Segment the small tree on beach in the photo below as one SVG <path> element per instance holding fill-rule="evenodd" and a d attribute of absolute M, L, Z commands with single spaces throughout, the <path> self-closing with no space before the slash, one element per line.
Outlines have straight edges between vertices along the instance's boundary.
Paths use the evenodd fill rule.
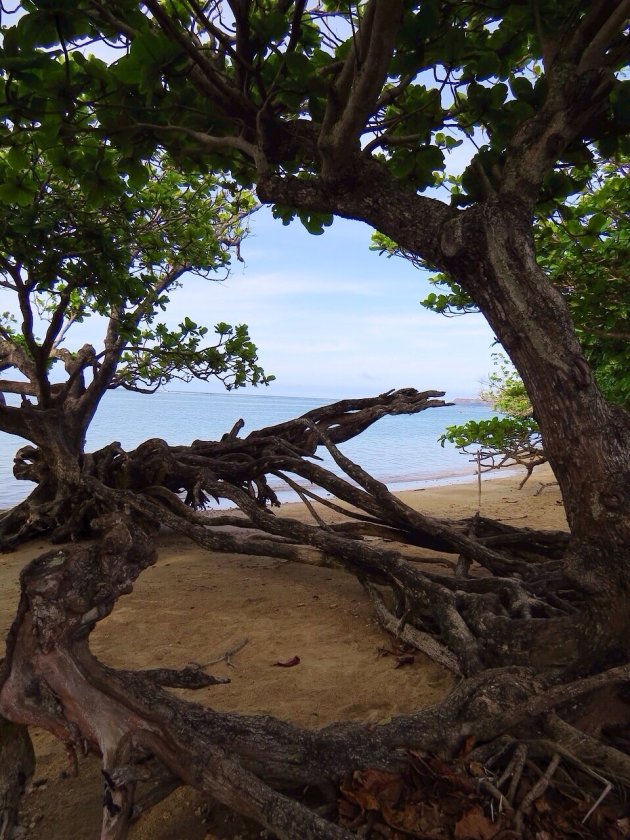
<path fill-rule="evenodd" d="M 486 472 L 506 467 L 523 466 L 527 472 L 520 485 L 521 489 L 536 467 L 546 463 L 539 427 L 532 415 L 532 407 L 522 380 L 501 354 L 494 353 L 495 369 L 489 376 L 480 393 L 480 398 L 501 415 L 487 419 L 471 420 L 465 423 L 448 426 L 438 440 L 443 447 L 447 441 L 456 446 L 464 455 L 473 456 L 479 471 Z"/>
<path fill-rule="evenodd" d="M 0 316 L 0 391 L 0 430 L 31 441 L 16 457 L 15 476 L 37 482 L 32 496 L 0 520 L 0 532 L 6 545 L 40 531 L 65 533 L 76 517 L 72 513 L 80 473 L 94 468 L 99 456 L 83 459 L 85 435 L 106 390 L 120 388 L 150 393 L 169 381 L 217 378 L 229 388 L 269 381 L 257 363 L 257 354 L 245 326 L 216 325 L 214 335 L 188 317 L 174 330 L 158 320 L 160 312 L 168 307 L 169 296 L 187 272 L 220 280 L 246 231 L 246 219 L 256 205 L 250 193 L 226 188 L 220 178 L 181 174 L 164 155 L 119 172 L 121 157 L 114 149 L 89 140 L 66 155 L 65 150 L 42 151 L 32 135 L 0 155 L 0 203 L 4 206 L 0 228 L 0 279 L 6 311 Z M 90 318 L 101 319 L 103 348 L 86 344 L 71 350 L 68 344 L 78 326 Z M 85 183 L 84 171 L 98 172 L 98 185 Z M 6 399 L 12 393 L 22 401 Z"/>
<path fill-rule="evenodd" d="M 30 0 L 3 31 L 2 143 L 16 148 L 31 127 L 68 154 L 97 134 L 139 166 L 162 148 L 189 170 L 225 172 L 243 187 L 251 186 L 286 224 L 296 217 L 317 234 L 339 216 L 365 222 L 419 264 L 450 278 L 486 318 L 525 384 L 562 497 L 570 532 L 542 533 L 484 519 L 441 521 L 408 508 L 336 446 L 387 413 L 416 412 L 436 404 L 434 396 L 407 389 L 364 401 L 344 401 L 240 440 L 238 424 L 220 441 L 175 448 L 154 439 L 95 474 L 79 475 L 80 489 L 105 511 L 91 523 L 101 542 L 70 546 L 37 559 L 21 574 L 22 599 L 0 672 L 0 712 L 14 724 L 46 726 L 72 749 L 92 749 L 102 757 L 105 786 L 102 839 L 125 838 L 132 818 L 184 782 L 242 813 L 281 838 L 350 838 L 354 831 L 426 837 L 427 800 L 434 806 L 437 776 L 454 783 L 467 799 L 458 814 L 442 812 L 447 836 L 528 837 L 582 835 L 622 837 L 630 779 L 627 733 L 630 663 L 630 412 L 605 398 L 578 336 L 567 299 L 538 261 L 534 222 L 554 212 L 572 216 L 572 201 L 602 164 L 630 154 L 630 0 L 540 0 L 508 3 L 503 0 L 255 0 L 144 0 Z M 210 549 L 301 559 L 314 549 L 325 563 L 336 561 L 361 581 L 382 625 L 404 642 L 434 658 L 462 678 L 441 704 L 377 724 L 341 722 L 321 730 L 305 730 L 268 716 L 241 716 L 187 703 L 160 686 L 198 687 L 214 681 L 200 669 L 133 671 L 108 668 L 89 651 L 88 634 L 155 557 L 151 534 L 164 523 Z M 310 524 L 270 512 L 269 474 L 298 489 L 314 518 Z M 440 196 L 449 150 L 466 143 L 471 155 L 457 194 Z M 183 487 L 193 501 L 229 497 L 242 515 L 204 519 L 175 495 Z M 339 499 L 319 498 L 345 521 L 327 524 L 294 477 L 306 479 Z M 335 476 L 311 458 L 318 446 L 326 446 L 346 477 Z M 427 790 L 407 792 L 430 761 L 438 762 Z M 596 240 L 604 229 L 594 212 L 589 221 Z M 85 55 L 97 42 L 107 60 Z M 85 181 L 97 184 L 100 170 L 93 167 Z M 143 799 L 138 782 L 153 784 Z M 570 803 L 557 820 L 558 800 Z"/>

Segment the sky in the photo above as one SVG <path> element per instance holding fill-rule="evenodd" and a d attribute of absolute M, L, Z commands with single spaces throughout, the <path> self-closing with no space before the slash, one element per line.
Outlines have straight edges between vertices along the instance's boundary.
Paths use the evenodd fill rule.
<path fill-rule="evenodd" d="M 218 283 L 191 276 L 185 279 L 182 288 L 172 294 L 167 321 L 176 325 L 186 315 L 208 326 L 222 321 L 247 324 L 265 372 L 277 377 L 264 393 L 320 397 L 371 396 L 393 388 L 406 387 L 447 391 L 449 397 L 477 397 L 481 382 L 490 371 L 493 334 L 482 315 L 446 318 L 424 309 L 419 302 L 431 290 L 428 272 L 419 270 L 401 258 L 388 258 L 370 250 L 371 228 L 361 223 L 338 219 L 320 236 L 312 236 L 296 221 L 286 227 L 272 217 L 270 209 L 263 208 L 251 219 L 251 232 L 241 248 L 245 264 L 234 263 L 228 280 Z M 194 383 L 185 387 L 200 390 L 220 390 L 220 383 Z"/>
<path fill-rule="evenodd" d="M 492 367 L 493 334 L 481 314 L 448 318 L 424 309 L 419 303 L 432 289 L 427 271 L 419 270 L 402 258 L 382 256 L 370 250 L 371 229 L 362 223 L 338 219 L 318 237 L 308 233 L 297 219 L 287 227 L 273 217 L 270 208 L 263 207 L 250 218 L 251 231 L 240 248 L 245 263 L 234 261 L 228 278 L 217 283 L 189 274 L 182 279 L 182 287 L 172 292 L 169 307 L 158 317 L 173 328 L 187 316 L 210 329 L 221 320 L 233 325 L 245 323 L 258 350 L 259 364 L 277 379 L 267 387 L 259 386 L 257 391 L 272 395 L 334 398 L 373 396 L 394 388 L 409 387 L 445 391 L 448 399 L 477 396 Z M 102 319 L 92 318 L 70 330 L 65 344 L 71 351 L 90 341 L 99 352 L 104 326 Z M 218 380 L 169 383 L 168 389 L 220 392 L 224 388 Z M 0 289 L 0 308 L 16 310 L 12 294 Z"/>
<path fill-rule="evenodd" d="M 492 366 L 493 334 L 482 315 L 447 318 L 424 309 L 419 303 L 431 290 L 426 273 L 400 258 L 388 258 L 370 250 L 371 229 L 362 223 L 338 219 L 320 237 L 309 234 L 297 220 L 285 228 L 265 206 L 251 218 L 251 232 L 242 247 L 243 265 L 235 261 L 228 279 L 218 284 L 191 275 L 183 279 L 183 287 L 172 293 L 168 310 L 161 319 L 174 328 L 187 315 L 196 322 L 210 327 L 220 321 L 235 324 L 246 323 L 258 351 L 260 365 L 277 379 L 262 391 L 270 394 L 337 398 L 375 395 L 394 388 L 407 387 L 446 391 L 447 398 L 476 397 Z M 72 350 L 89 341 L 99 350 L 103 325 L 92 319 L 72 329 L 65 344 Z M 461 173 L 475 151 L 468 141 L 447 156 L 449 173 Z M 188 383 L 172 382 L 170 390 L 222 391 L 223 385 L 218 381 Z M 0 309 L 14 309 L 14 301 L 0 289 Z M 448 200 L 444 192 L 435 197 Z"/>

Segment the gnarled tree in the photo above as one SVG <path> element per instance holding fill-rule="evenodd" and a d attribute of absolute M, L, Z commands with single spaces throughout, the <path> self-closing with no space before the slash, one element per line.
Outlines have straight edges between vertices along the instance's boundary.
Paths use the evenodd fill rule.
<path fill-rule="evenodd" d="M 562 760 L 591 778 L 613 777 L 622 789 L 630 780 L 627 750 L 612 732 L 580 733 L 586 708 L 627 683 L 630 573 L 630 416 L 603 397 L 581 350 L 566 303 L 537 261 L 531 223 L 540 202 L 567 197 L 581 185 L 563 170 L 578 163 L 594 167 L 593 148 L 606 157 L 627 148 L 629 83 L 622 78 L 630 56 L 629 2 L 543 0 L 533 3 L 368 0 L 364 2 L 144 2 L 91 0 L 68 5 L 33 4 L 4 40 L 6 142 L 19 143 L 19 127 L 40 120 L 45 130 L 62 131 L 68 144 L 96 126 L 130 158 L 142 158 L 161 145 L 187 165 L 227 169 L 287 221 L 296 213 L 315 232 L 337 215 L 365 221 L 423 264 L 452 276 L 488 320 L 525 382 L 564 501 L 571 535 L 539 535 L 479 520 L 455 526 L 412 512 L 335 449 L 333 439 L 309 417 L 299 422 L 324 443 L 361 490 L 302 461 L 309 448 L 258 452 L 238 479 L 209 470 L 205 452 L 173 453 L 157 442 L 148 453 L 187 464 L 194 491 L 233 499 L 277 553 L 305 544 L 335 557 L 364 582 L 385 624 L 417 646 L 434 644 L 435 657 L 467 677 L 440 707 L 375 727 L 341 725 L 312 734 L 269 718 L 248 719 L 188 706 L 155 687 L 165 674 L 120 674 L 101 666 L 87 650 L 87 633 L 152 558 L 139 523 L 162 521 L 204 540 L 213 527 L 177 502 L 168 489 L 114 490 L 91 476 L 83 479 L 90 493 L 126 510 L 96 523 L 109 536 L 101 546 L 42 557 L 23 576 L 23 599 L 1 675 L 0 710 L 19 723 L 43 723 L 69 743 L 84 741 L 103 755 L 107 784 L 102 837 L 124 837 L 138 780 L 151 777 L 163 794 L 184 780 L 260 821 L 281 837 L 345 837 L 349 834 L 286 795 L 297 786 L 338 781 L 352 769 L 376 766 L 397 771 L 413 749 L 433 750 L 451 758 L 463 749 L 492 772 L 484 781 L 490 796 L 508 800 L 516 831 Z M 259 476 L 274 471 L 304 473 L 357 507 L 359 519 L 340 532 L 319 522 L 311 526 L 273 515 L 256 502 Z M 401 550 L 371 546 L 358 538 L 369 531 L 452 553 L 461 558 L 450 575 L 423 572 Z M 453 203 L 423 192 L 441 182 L 445 151 L 461 139 L 480 146 L 462 178 L 463 191 Z M 550 759 L 539 783 L 524 794 L 520 786 L 528 754 Z M 81 45 L 97 37 L 122 48 L 110 63 L 83 55 Z M 88 122 L 73 99 L 52 96 L 70 80 L 96 110 Z M 42 89 L 56 105 L 42 116 Z"/>
<path fill-rule="evenodd" d="M 627 328 L 630 300 L 627 290 L 630 279 L 630 185 L 627 159 L 621 155 L 614 162 L 602 164 L 590 178 L 583 167 L 575 167 L 572 174 L 587 182 L 580 193 L 568 204 L 555 201 L 538 205 L 534 228 L 537 260 L 563 296 L 569 307 L 583 352 L 607 400 L 627 408 L 630 403 L 630 332 Z M 546 462 L 538 425 L 532 415 L 532 407 L 521 379 L 499 357 L 480 397 L 505 416 L 448 427 L 441 441 L 448 440 L 470 455 L 473 449 L 487 469 L 518 464 L 526 467 L 525 482 L 535 467 Z M 478 310 L 471 299 L 452 277 L 438 275 L 430 281 L 438 288 L 421 303 L 428 308 L 446 316 L 455 316 Z M 398 251 L 396 244 L 377 236 L 377 247 L 393 255 Z M 455 178 L 454 190 L 460 191 L 460 181 Z"/>
<path fill-rule="evenodd" d="M 93 459 L 84 458 L 85 434 L 106 391 L 120 387 L 150 393 L 168 381 L 219 378 L 228 388 L 269 381 L 257 363 L 257 354 L 245 326 L 216 325 L 213 344 L 206 328 L 187 318 L 174 330 L 157 321 L 158 313 L 167 307 L 169 296 L 187 272 L 220 279 L 245 233 L 247 217 L 256 205 L 251 195 L 241 190 L 229 191 L 221 180 L 209 175 L 185 176 L 163 155 L 137 166 L 124 165 L 117 151 L 90 138 L 71 152 L 45 149 L 45 138 L 34 132 L 20 137 L 20 144 L 0 157 L 3 185 L 0 197 L 4 209 L 0 235 L 0 282 L 7 311 L 0 317 L 0 395 L 0 429 L 31 442 L 16 455 L 15 476 L 38 484 L 30 498 L 0 519 L 0 540 L 5 547 L 41 532 L 68 534 L 69 523 L 80 533 L 76 512 L 80 474 L 91 470 Z M 103 348 L 87 344 L 72 349 L 73 328 L 87 319 L 101 317 Z M 78 159 L 101 175 L 98 191 L 73 165 Z M 4 395 L 22 396 L 20 403 Z"/>

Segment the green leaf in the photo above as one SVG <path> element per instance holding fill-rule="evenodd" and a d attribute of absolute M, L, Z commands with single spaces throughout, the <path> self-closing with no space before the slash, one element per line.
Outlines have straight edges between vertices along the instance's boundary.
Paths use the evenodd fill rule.
<path fill-rule="evenodd" d="M 58 32 L 54 15 L 52 15 L 47 11 L 33 11 L 19 19 L 16 29 L 21 50 L 29 50 L 37 46 L 50 47 L 58 42 Z"/>
<path fill-rule="evenodd" d="M 495 52 L 489 51 L 481 54 L 474 62 L 473 66 L 476 78 L 480 80 L 486 79 L 497 75 L 500 71 L 500 58 Z"/>
<path fill-rule="evenodd" d="M 394 176 L 402 179 L 406 178 L 411 174 L 415 167 L 416 159 L 412 152 L 403 149 L 392 154 L 389 164 L 389 168 Z"/>
<path fill-rule="evenodd" d="M 510 79 L 509 85 L 513 94 L 517 99 L 523 99 L 528 102 L 534 101 L 534 86 L 530 80 L 522 76 L 517 76 Z"/>
<path fill-rule="evenodd" d="M 0 201 L 9 205 L 13 204 L 24 207 L 29 205 L 33 201 L 34 191 L 30 185 L 26 185 L 21 183 L 12 182 L 0 185 Z"/>
<path fill-rule="evenodd" d="M 9 165 L 12 169 L 19 171 L 25 170 L 29 167 L 31 159 L 29 154 L 23 149 L 14 145 L 9 151 L 6 158 Z"/>
<path fill-rule="evenodd" d="M 607 225 L 609 221 L 608 216 L 603 213 L 595 213 L 588 221 L 587 228 L 588 232 L 594 234 L 600 233 Z"/>
<path fill-rule="evenodd" d="M 285 54 L 284 59 L 287 68 L 293 77 L 302 81 L 308 78 L 312 71 L 311 62 L 309 58 L 302 53 L 295 52 L 292 52 Z"/>

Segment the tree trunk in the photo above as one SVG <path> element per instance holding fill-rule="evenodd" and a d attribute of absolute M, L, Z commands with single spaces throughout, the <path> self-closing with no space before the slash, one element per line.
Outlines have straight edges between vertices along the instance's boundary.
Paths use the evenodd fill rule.
<path fill-rule="evenodd" d="M 24 406 L 24 434 L 34 445 L 23 446 L 16 454 L 14 465 L 14 474 L 17 479 L 34 482 L 36 486 L 28 498 L 0 518 L 0 548 L 7 550 L 27 539 L 43 534 L 64 539 L 76 525 L 77 534 L 85 535 L 87 529 L 78 526 L 79 521 L 85 520 L 85 500 L 81 498 L 79 491 L 84 459 L 85 425 L 68 409 L 40 411 L 29 406 Z"/>
<path fill-rule="evenodd" d="M 543 435 L 545 450 L 560 486 L 572 536 L 571 547 L 566 557 L 566 575 L 582 588 L 589 599 L 583 621 L 578 623 L 580 655 L 586 665 L 605 655 L 627 658 L 630 615 L 626 604 L 630 588 L 630 414 L 605 401 L 580 350 L 565 302 L 536 264 L 530 215 L 516 200 L 508 201 L 504 195 L 499 203 L 490 201 L 465 213 L 446 226 L 441 240 L 447 269 L 474 298 L 523 378 Z"/>

